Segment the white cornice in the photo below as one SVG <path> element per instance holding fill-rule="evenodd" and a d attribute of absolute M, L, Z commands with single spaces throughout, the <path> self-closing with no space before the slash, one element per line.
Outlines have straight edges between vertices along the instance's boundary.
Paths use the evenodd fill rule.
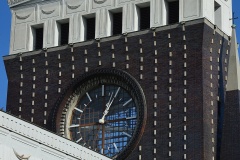
<path fill-rule="evenodd" d="M 80 145 L 65 138 L 58 136 L 58 135 L 43 129 L 30 123 L 10 115 L 1 111 L 0 112 L 0 140 L 1 144 L 0 145 L 2 151 L 2 147 L 10 149 L 10 152 L 5 152 L 5 150 L 0 152 L 0 158 L 5 157 L 12 155 L 17 159 L 21 154 L 21 159 L 23 160 L 23 156 L 27 158 L 31 155 L 31 159 L 42 159 L 42 157 L 53 160 L 60 159 L 79 160 L 79 159 L 102 160 L 109 160 L 111 159 L 92 150 Z M 51 154 L 60 158 L 54 158 L 49 154 L 51 150 Z M 52 158 L 46 158 L 50 156 Z"/>
<path fill-rule="evenodd" d="M 18 5 L 21 4 L 31 1 L 34 1 L 32 0 L 7 0 L 8 2 L 9 7 L 13 7 Z M 95 0 L 93 1 L 97 4 L 101 4 L 106 2 L 106 0 Z M 45 0 L 41 0 L 43 1 Z"/>
<path fill-rule="evenodd" d="M 8 2 L 9 7 L 13 7 L 20 4 L 25 3 L 31 0 L 7 0 Z"/>

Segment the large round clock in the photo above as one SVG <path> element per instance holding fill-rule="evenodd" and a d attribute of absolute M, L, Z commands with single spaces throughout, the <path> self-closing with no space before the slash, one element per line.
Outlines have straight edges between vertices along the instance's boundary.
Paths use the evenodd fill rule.
<path fill-rule="evenodd" d="M 137 81 L 131 76 L 125 72 L 119 70 L 107 69 L 102 69 L 86 74 L 78 79 L 78 83 L 71 88 L 71 92 L 65 95 L 65 100 L 61 103 L 62 109 L 58 131 L 64 136 L 79 144 L 84 146 L 113 159 L 124 159 L 131 153 L 138 143 L 143 132 L 146 121 L 146 104 L 143 92 Z"/>

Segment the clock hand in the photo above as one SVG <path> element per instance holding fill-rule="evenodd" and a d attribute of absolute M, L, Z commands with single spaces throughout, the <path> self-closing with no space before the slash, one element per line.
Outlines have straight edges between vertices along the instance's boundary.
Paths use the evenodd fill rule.
<path fill-rule="evenodd" d="M 106 104 L 106 108 L 103 113 L 103 115 L 101 119 L 99 119 L 99 123 L 104 124 L 104 121 L 105 117 L 107 114 L 110 107 L 109 105 L 111 102 L 112 97 L 113 93 L 112 93 L 110 97 L 108 102 Z"/>
<path fill-rule="evenodd" d="M 108 106 L 108 111 L 111 106 L 113 102 L 115 97 L 114 96 Z"/>
<path fill-rule="evenodd" d="M 108 111 L 111 106 L 114 100 L 117 96 L 118 93 L 120 89 L 120 88 L 119 86 L 115 94 L 112 99 L 108 105 Z M 113 93 L 112 92 L 112 94 L 113 94 Z M 112 96 L 112 95 L 111 94 L 111 96 Z M 110 97 L 110 99 L 111 99 L 111 98 Z"/>
<path fill-rule="evenodd" d="M 109 100 L 106 105 L 106 109 L 104 110 L 103 115 L 101 119 L 99 119 L 99 123 L 104 124 L 105 117 L 108 113 L 111 106 L 114 100 L 115 96 L 113 96 L 113 93 L 112 93 Z"/>
<path fill-rule="evenodd" d="M 106 110 L 106 109 L 110 108 L 109 105 L 110 105 L 113 94 L 114 93 L 112 93 L 108 102 L 107 101 L 105 112 Z"/>
<path fill-rule="evenodd" d="M 104 124 L 104 120 L 106 115 L 107 115 L 112 104 L 114 100 L 117 96 L 118 93 L 120 89 L 120 87 L 119 86 L 114 96 L 113 95 L 113 91 L 108 102 L 106 105 L 106 108 L 104 112 L 103 111 L 103 116 L 99 121 L 99 123 Z"/>

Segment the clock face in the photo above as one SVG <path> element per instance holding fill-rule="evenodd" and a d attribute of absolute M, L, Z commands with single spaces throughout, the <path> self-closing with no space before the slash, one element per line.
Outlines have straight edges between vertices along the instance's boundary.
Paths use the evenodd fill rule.
<path fill-rule="evenodd" d="M 136 127 L 138 115 L 138 110 L 132 96 L 123 88 L 117 85 L 111 84 L 103 84 L 86 92 L 86 94 L 81 97 L 71 111 L 70 116 L 69 122 L 66 126 L 66 131 L 67 137 L 79 144 L 83 145 L 109 157 L 113 157 L 122 151 L 126 147 L 128 143 L 134 135 L 134 132 Z"/>
<path fill-rule="evenodd" d="M 70 93 L 65 95 L 64 99 L 59 106 L 64 106 L 61 110 L 61 117 L 58 121 L 60 122 L 57 131 L 63 136 L 64 136 L 78 144 L 111 158 L 116 159 L 124 159 L 132 152 L 139 142 L 144 130 L 146 122 L 146 116 L 147 114 L 145 98 L 142 89 L 135 79 L 125 72 L 105 69 L 107 70 L 101 70 L 96 73 L 90 73 L 85 76 L 81 77 L 77 84 L 72 87 Z"/>

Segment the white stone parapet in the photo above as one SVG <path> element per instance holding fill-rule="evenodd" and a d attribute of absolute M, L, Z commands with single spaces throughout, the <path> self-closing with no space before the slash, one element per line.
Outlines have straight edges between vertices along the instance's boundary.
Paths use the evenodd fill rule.
<path fill-rule="evenodd" d="M 9 5 L 10 6 L 11 6 L 21 3 L 28 1 L 30 0 L 7 0 L 7 1 Z"/>
<path fill-rule="evenodd" d="M 112 36 L 112 14 L 118 12 L 122 12 L 122 32 L 123 34 L 140 30 L 139 27 L 140 20 L 139 9 L 143 7 L 150 7 L 150 28 L 153 28 L 168 25 L 169 9 L 169 3 L 173 1 L 179 1 L 179 16 L 178 14 L 179 23 L 185 21 L 190 21 L 196 19 L 206 18 L 229 36 L 231 35 L 232 15 L 232 0 L 151 0 L 8 0 L 10 8 L 12 12 L 11 42 L 10 47 L 10 54 L 15 54 L 34 50 L 34 30 L 37 28 L 43 28 L 43 41 L 42 48 L 49 48 L 59 46 L 59 31 L 59 24 L 67 22 L 69 23 L 69 32 L 68 43 L 78 43 L 86 40 L 86 19 L 89 18 L 95 17 L 95 38 L 97 39 Z"/>
<path fill-rule="evenodd" d="M 100 154 L 71 141 L 62 137 L 31 124 L 1 111 L 0 112 L 0 160 L 17 160 L 22 156 L 26 158 L 29 157 L 29 160 L 89 160 L 110 160 L 110 159 Z"/>

